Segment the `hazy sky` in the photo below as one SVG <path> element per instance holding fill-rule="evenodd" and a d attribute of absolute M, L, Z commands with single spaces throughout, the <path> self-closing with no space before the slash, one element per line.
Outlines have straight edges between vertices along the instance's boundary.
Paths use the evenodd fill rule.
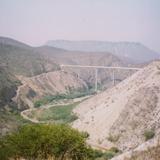
<path fill-rule="evenodd" d="M 141 42 L 151 48 L 156 50 L 160 53 L 160 0 L 0 0 L 0 36 L 5 36 L 14 38 L 32 45 L 40 45 L 44 44 L 47 40 L 56 39 L 79 40 L 96 40 L 119 41 L 135 41 Z"/>

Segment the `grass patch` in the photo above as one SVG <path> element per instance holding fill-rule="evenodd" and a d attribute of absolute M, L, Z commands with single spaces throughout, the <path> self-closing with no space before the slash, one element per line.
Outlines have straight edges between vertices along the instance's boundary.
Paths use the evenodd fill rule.
<path fill-rule="evenodd" d="M 58 123 L 70 123 L 77 119 L 78 117 L 74 114 L 72 113 L 72 109 L 73 110 L 75 106 L 79 104 L 79 102 L 74 103 L 69 105 L 57 106 L 52 107 L 48 109 L 45 109 L 39 116 L 38 120 L 41 121 L 48 121 L 52 120 Z"/>

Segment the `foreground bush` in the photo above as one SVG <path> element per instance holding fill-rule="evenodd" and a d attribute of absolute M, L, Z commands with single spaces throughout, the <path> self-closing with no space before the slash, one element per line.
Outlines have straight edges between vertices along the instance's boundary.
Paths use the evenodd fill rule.
<path fill-rule="evenodd" d="M 12 158 L 13 159 L 20 159 L 22 158 L 32 160 L 30 159 L 39 160 L 43 159 L 64 160 L 85 160 L 94 159 L 93 154 L 93 150 L 89 147 L 86 144 L 84 135 L 73 129 L 65 125 L 44 125 L 40 124 L 38 125 L 30 125 L 24 126 L 18 130 L 18 131 L 7 136 L 0 140 L 0 159 L 4 159 L 3 160 Z"/>

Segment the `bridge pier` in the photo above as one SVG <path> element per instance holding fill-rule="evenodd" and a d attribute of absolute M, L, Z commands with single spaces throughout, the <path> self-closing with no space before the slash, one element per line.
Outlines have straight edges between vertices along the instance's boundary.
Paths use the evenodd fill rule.
<path fill-rule="evenodd" d="M 112 74 L 112 78 L 113 86 L 115 85 L 115 71 L 113 70 Z"/>
<path fill-rule="evenodd" d="M 95 92 L 97 92 L 98 80 L 98 70 L 99 69 L 95 68 Z"/>

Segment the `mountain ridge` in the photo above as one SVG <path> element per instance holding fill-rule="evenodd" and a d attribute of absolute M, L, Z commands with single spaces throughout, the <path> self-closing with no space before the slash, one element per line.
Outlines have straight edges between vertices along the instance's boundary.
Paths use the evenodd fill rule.
<path fill-rule="evenodd" d="M 68 50 L 75 51 L 97 52 L 109 52 L 121 58 L 121 59 L 124 58 L 129 59 L 134 62 L 136 63 L 147 62 L 151 60 L 153 60 L 157 58 L 160 58 L 160 55 L 156 52 L 150 49 L 142 44 L 138 42 L 129 42 L 125 41 L 119 42 L 101 41 L 77 41 L 59 40 L 51 40 L 47 42 L 46 41 L 45 45 L 56 47 Z"/>

